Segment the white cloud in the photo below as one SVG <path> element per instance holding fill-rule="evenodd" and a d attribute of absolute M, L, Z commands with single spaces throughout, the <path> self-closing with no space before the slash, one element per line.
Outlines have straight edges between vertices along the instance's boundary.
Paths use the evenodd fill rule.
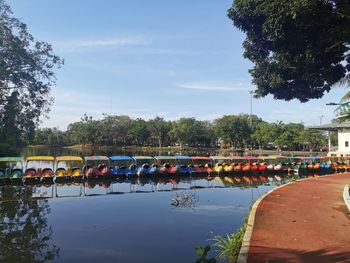
<path fill-rule="evenodd" d="M 183 89 L 193 90 L 202 91 L 222 91 L 231 92 L 238 91 L 249 90 L 249 87 L 248 87 L 242 83 L 235 84 L 231 85 L 227 84 L 224 85 L 220 84 L 197 83 L 189 83 L 185 84 L 176 84 L 175 86 L 179 87 Z"/>
<path fill-rule="evenodd" d="M 57 41 L 53 41 L 53 46 L 59 50 L 69 51 L 73 51 L 85 49 L 100 48 L 114 48 L 118 47 L 139 46 L 143 46 L 151 44 L 152 40 L 147 37 L 139 35 L 135 35 L 133 36 L 122 36 L 111 38 L 86 39 L 75 40 Z"/>

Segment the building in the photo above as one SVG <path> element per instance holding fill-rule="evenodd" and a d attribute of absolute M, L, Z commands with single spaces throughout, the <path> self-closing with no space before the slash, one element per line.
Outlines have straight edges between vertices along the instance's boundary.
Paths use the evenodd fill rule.
<path fill-rule="evenodd" d="M 312 129 L 316 129 L 322 131 L 327 131 L 328 133 L 328 156 L 341 157 L 350 156 L 350 123 L 344 122 L 346 123 L 338 123 L 326 124 L 318 126 L 312 126 L 307 128 Z M 331 145 L 330 136 L 330 132 L 332 131 L 337 131 L 338 136 L 338 146 L 333 146 Z"/>

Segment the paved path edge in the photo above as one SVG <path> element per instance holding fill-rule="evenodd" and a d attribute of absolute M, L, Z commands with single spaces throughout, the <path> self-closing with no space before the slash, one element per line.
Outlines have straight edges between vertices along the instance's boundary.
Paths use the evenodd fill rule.
<path fill-rule="evenodd" d="M 349 211 L 350 211 L 350 192 L 349 194 L 350 186 L 348 185 L 347 184 L 344 188 L 343 193 L 343 198 L 346 205 Z"/>
<path fill-rule="evenodd" d="M 253 205 L 250 211 L 248 219 L 246 226 L 246 230 L 243 239 L 240 251 L 236 262 L 239 263 L 247 263 L 248 258 L 248 254 L 250 246 L 250 242 L 254 225 L 256 211 L 261 201 L 267 196 L 276 190 L 294 183 L 301 181 L 311 179 L 309 178 L 302 178 L 277 187 L 267 192 L 257 199 Z M 326 176 L 330 176 L 328 175 L 323 175 Z"/>
<path fill-rule="evenodd" d="M 240 251 L 236 262 L 239 263 L 247 263 L 249 249 L 250 247 L 250 242 L 252 234 L 255 219 L 255 215 L 257 208 L 262 200 L 268 195 L 274 191 L 278 189 L 286 186 L 290 184 L 296 182 L 294 181 L 295 182 L 290 182 L 286 184 L 277 187 L 267 192 L 258 198 L 253 205 L 250 211 L 246 225 L 246 230 L 243 239 Z M 300 180 L 304 180 L 306 179 L 302 179 Z"/>

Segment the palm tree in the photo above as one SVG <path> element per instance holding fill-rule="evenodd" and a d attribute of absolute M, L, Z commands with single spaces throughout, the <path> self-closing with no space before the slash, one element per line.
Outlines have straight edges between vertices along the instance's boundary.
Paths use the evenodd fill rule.
<path fill-rule="evenodd" d="M 350 91 L 348 91 L 340 100 L 339 107 L 334 110 L 338 112 L 337 117 L 336 116 L 337 121 L 344 122 L 350 121 Z M 350 74 L 347 74 L 346 76 L 341 79 L 338 83 L 339 87 L 350 87 Z"/>

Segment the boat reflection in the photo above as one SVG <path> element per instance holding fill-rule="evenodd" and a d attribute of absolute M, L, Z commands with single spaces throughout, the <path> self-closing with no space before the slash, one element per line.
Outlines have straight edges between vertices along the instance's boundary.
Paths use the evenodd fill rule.
<path fill-rule="evenodd" d="M 32 192 L 31 199 L 39 199 L 71 197 L 93 196 L 119 194 L 136 193 L 143 193 L 164 192 L 184 190 L 197 189 L 226 188 L 236 187 L 243 188 L 256 188 L 261 185 L 276 186 L 284 184 L 292 180 L 302 178 L 302 176 L 294 175 L 246 175 L 240 176 L 236 176 L 196 177 L 181 177 L 177 176 L 173 177 L 134 178 L 113 180 L 92 180 L 77 182 L 68 182 L 37 184 L 23 184 L 19 185 Z"/>

